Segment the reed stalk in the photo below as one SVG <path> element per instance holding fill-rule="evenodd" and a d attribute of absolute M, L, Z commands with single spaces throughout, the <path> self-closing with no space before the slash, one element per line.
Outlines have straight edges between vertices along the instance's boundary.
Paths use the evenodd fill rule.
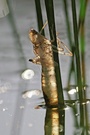
<path fill-rule="evenodd" d="M 53 0 L 45 0 L 46 11 L 47 15 L 48 22 L 50 35 L 51 39 L 52 42 L 53 40 L 53 45 L 55 45 L 57 47 L 56 33 L 55 22 L 54 9 Z M 59 60 L 58 53 L 54 53 L 53 51 L 54 59 L 54 61 L 57 62 L 58 66 L 55 66 L 56 80 L 57 84 L 58 96 L 59 101 L 59 105 L 64 105 L 64 101 L 63 92 L 62 83 L 60 69 L 60 65 Z"/>
<path fill-rule="evenodd" d="M 75 47 L 74 47 L 72 38 L 71 29 L 70 23 L 68 9 L 68 5 L 67 7 L 68 3 L 67 0 L 63 0 L 63 5 L 65 17 L 67 28 L 67 34 L 69 42 L 69 44 L 71 48 L 73 55 L 74 56 L 74 51 Z M 72 75 L 73 72 L 74 74 L 74 79 L 75 77 L 75 73 L 74 62 L 74 58 L 75 57 L 71 57 L 71 60 L 69 70 L 68 75 L 67 88 L 69 89 L 71 77 Z M 76 81 L 76 79 L 74 80 Z M 77 82 L 75 82 L 75 83 L 76 83 Z"/>
<path fill-rule="evenodd" d="M 75 0 L 71 0 L 72 8 L 72 13 L 73 23 L 74 37 L 75 48 L 75 52 L 76 66 L 76 71 L 77 81 L 78 91 L 80 103 L 80 126 L 83 127 L 84 127 L 84 110 L 82 102 L 83 102 L 83 92 L 82 79 L 81 68 L 80 53 L 79 47 L 78 34 L 77 18 L 76 11 L 76 5 Z M 83 133 L 81 134 L 83 135 Z"/>
<path fill-rule="evenodd" d="M 80 8 L 79 21 L 78 28 L 79 26 L 78 30 L 80 37 L 80 45 L 81 59 L 81 63 L 82 75 L 82 79 L 83 87 L 85 87 L 86 87 L 86 78 L 85 67 L 85 24 L 84 26 L 85 22 L 86 10 L 87 8 L 88 0 L 80 0 L 80 6 L 81 4 Z M 85 104 L 84 109 L 84 125 L 86 128 L 86 134 L 88 134 L 88 123 L 87 108 L 87 104 Z M 85 91 L 83 88 L 83 97 L 86 102 L 86 88 L 85 89 Z"/>
<path fill-rule="evenodd" d="M 40 0 L 35 0 L 36 11 L 37 17 L 38 29 L 40 32 L 43 26 L 43 20 L 41 7 Z M 41 34 L 45 36 L 44 28 L 41 33 Z"/>
<path fill-rule="evenodd" d="M 79 21 L 77 26 L 77 23 L 75 27 L 75 23 L 78 21 L 76 19 L 77 19 L 75 14 L 77 13 L 75 13 L 73 13 L 73 20 L 74 29 L 78 29 L 76 30 L 74 30 L 74 34 L 74 38 L 78 44 L 78 51 L 79 49 L 79 48 L 80 47 L 80 49 L 81 50 L 76 53 L 80 52 L 79 53 L 79 60 L 80 58 L 79 63 L 80 61 L 79 67 L 80 67 L 79 69 L 81 69 L 81 76 L 80 79 L 81 77 L 80 85 L 83 85 L 79 87 L 82 87 L 82 92 L 80 93 L 79 91 L 79 96 L 80 94 L 79 98 L 80 100 L 80 96 L 82 100 L 84 99 L 86 102 L 86 90 L 83 89 L 84 86 L 86 86 L 86 82 L 85 69 L 85 37 L 84 33 L 85 29 L 84 27 L 85 19 L 86 12 L 88 0 L 80 0 L 80 8 Z M 67 31 L 69 42 L 70 43 L 72 48 L 73 48 L 73 43 L 70 41 L 72 41 L 71 28 L 70 30 L 69 16 L 67 6 L 67 1 L 65 0 L 63 0 L 64 5 L 64 9 L 66 21 L 67 27 Z M 88 128 L 87 130 L 88 125 L 87 110 L 87 105 L 83 106 L 85 107 L 81 107 L 83 111 L 81 111 L 82 115 L 81 113 L 81 117 L 83 116 L 83 125 L 82 125 L 83 127 L 86 126 L 86 134 L 88 134 Z M 69 72 L 68 79 L 67 87 L 69 90 L 70 83 L 70 79 L 73 72 L 75 73 L 74 66 L 73 68 L 74 64 L 73 63 L 74 59 L 72 58 Z M 76 7 L 75 3 L 76 2 L 72 0 L 72 12 L 74 12 Z M 81 46 L 79 46 L 79 41 L 77 42 L 78 38 L 77 37 L 80 37 L 80 45 Z M 73 112 L 75 115 L 75 108 L 73 108 Z M 71 100 L 71 98 L 68 94 L 69 100 Z M 78 34 L 76 35 L 76 34 L 78 30 Z M 76 59 L 76 63 L 77 65 L 77 61 Z M 82 121 L 80 122 L 81 124 L 82 122 Z M 78 70 L 77 66 L 76 67 Z M 76 119 L 75 121 L 77 122 Z M 76 20 L 76 22 L 74 21 Z M 76 39 L 75 37 L 76 36 Z M 78 71 L 79 72 L 80 70 Z"/>

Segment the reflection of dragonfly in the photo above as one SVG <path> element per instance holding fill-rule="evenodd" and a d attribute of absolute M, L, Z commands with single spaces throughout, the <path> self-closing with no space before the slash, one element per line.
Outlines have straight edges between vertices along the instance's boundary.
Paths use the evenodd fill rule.
<path fill-rule="evenodd" d="M 56 82 L 55 73 L 54 65 L 57 66 L 57 64 L 58 63 L 54 62 L 53 55 L 53 51 L 55 52 L 59 52 L 60 54 L 69 55 L 67 56 L 72 56 L 72 53 L 66 46 L 63 42 L 62 43 L 58 37 L 57 40 L 58 47 L 56 47 L 53 45 L 52 44 L 49 40 L 39 33 L 33 29 L 32 28 L 29 34 L 29 37 L 31 41 L 33 44 L 34 52 L 36 56 L 34 59 L 30 59 L 30 61 L 37 64 L 41 64 L 42 66 L 42 88 L 46 102 L 47 104 L 54 105 L 58 103 L 57 84 L 56 86 Z"/>

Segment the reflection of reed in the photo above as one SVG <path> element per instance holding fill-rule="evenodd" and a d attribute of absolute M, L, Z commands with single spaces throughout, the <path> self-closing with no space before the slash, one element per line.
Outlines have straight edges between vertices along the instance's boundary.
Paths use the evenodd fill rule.
<path fill-rule="evenodd" d="M 64 110 L 59 110 L 59 108 L 47 108 L 46 112 L 45 123 L 45 135 L 64 135 L 64 119 L 65 115 L 64 114 Z"/>

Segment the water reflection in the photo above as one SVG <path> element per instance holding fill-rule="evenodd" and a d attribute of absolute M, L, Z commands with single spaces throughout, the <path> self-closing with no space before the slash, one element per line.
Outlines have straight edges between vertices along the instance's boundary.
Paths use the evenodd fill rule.
<path fill-rule="evenodd" d="M 64 123 L 65 117 L 65 111 L 63 110 L 58 109 L 60 108 L 47 108 L 46 110 L 45 125 L 45 135 L 64 135 L 65 123 L 64 125 L 65 121 Z"/>
<path fill-rule="evenodd" d="M 83 99 L 82 102 L 83 110 L 84 114 L 83 116 L 80 112 L 80 107 L 81 103 L 79 99 L 74 97 L 74 100 L 73 98 L 65 100 L 64 101 L 65 104 L 62 106 L 47 106 L 44 100 L 44 98 L 42 98 L 42 91 L 38 90 L 30 90 L 28 91 L 24 91 L 22 94 L 22 96 L 25 100 L 28 103 L 29 99 L 31 104 L 27 104 L 29 105 L 30 108 L 30 105 L 37 101 L 37 100 L 33 100 L 33 96 L 34 97 L 39 100 L 38 101 L 38 103 L 35 103 L 33 108 L 38 109 L 40 110 L 38 111 L 46 110 L 45 118 L 44 123 L 44 129 L 45 135 L 67 135 L 67 129 L 69 129 L 70 134 L 75 135 L 88 135 L 90 134 L 90 130 L 89 119 L 87 119 L 89 114 L 87 112 L 86 107 L 88 107 L 90 102 L 90 99 Z M 24 106 L 20 106 L 20 109 L 25 110 Z M 82 123 L 80 123 L 81 115 L 82 117 Z M 72 97 L 72 94 L 70 94 L 67 92 L 68 95 Z M 73 123 L 70 127 L 71 122 L 73 122 Z M 67 121 L 70 119 L 72 121 Z"/>
<path fill-rule="evenodd" d="M 3 81 L 5 80 L 0 80 L 0 94 L 3 93 L 7 92 L 11 87 L 11 84 L 8 82 Z"/>
<path fill-rule="evenodd" d="M 83 126 L 81 126 L 80 121 L 80 114 L 81 116 L 79 109 L 79 107 L 80 105 L 78 101 L 77 104 L 72 105 L 72 102 L 71 105 L 69 104 L 70 105 L 65 107 L 64 105 L 63 109 L 57 108 L 46 108 L 45 124 L 45 135 L 66 135 L 65 133 L 65 129 L 67 129 L 67 125 L 65 128 L 66 119 L 65 118 L 65 114 L 66 114 L 70 113 L 71 115 L 70 111 L 74 112 L 73 113 L 73 115 L 67 117 L 71 118 L 69 117 L 71 117 L 72 120 L 73 119 L 74 124 L 71 130 L 74 133 L 71 135 L 89 135 L 90 133 L 90 126 L 88 122 L 88 126 L 85 119 L 89 116 L 85 116 L 81 118 L 83 119 L 82 122 L 84 121 Z M 83 108 L 84 110 L 85 112 L 85 108 Z M 71 126 L 69 129 L 70 131 Z"/>

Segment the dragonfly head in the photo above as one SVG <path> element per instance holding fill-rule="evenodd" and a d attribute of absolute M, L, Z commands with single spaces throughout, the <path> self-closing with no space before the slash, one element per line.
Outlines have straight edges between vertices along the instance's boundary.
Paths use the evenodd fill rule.
<path fill-rule="evenodd" d="M 41 34 L 36 31 L 37 30 L 31 29 L 29 33 L 29 37 L 31 41 L 34 45 L 41 45 L 39 44 L 43 43 L 43 37 L 44 36 L 40 35 Z"/>
<path fill-rule="evenodd" d="M 30 39 L 33 44 L 37 44 L 38 40 L 38 32 L 33 29 L 31 29 L 29 33 L 29 37 Z"/>
<path fill-rule="evenodd" d="M 38 34 L 38 32 L 36 30 L 32 29 L 31 28 L 30 33 L 34 34 L 32 35 Z"/>

